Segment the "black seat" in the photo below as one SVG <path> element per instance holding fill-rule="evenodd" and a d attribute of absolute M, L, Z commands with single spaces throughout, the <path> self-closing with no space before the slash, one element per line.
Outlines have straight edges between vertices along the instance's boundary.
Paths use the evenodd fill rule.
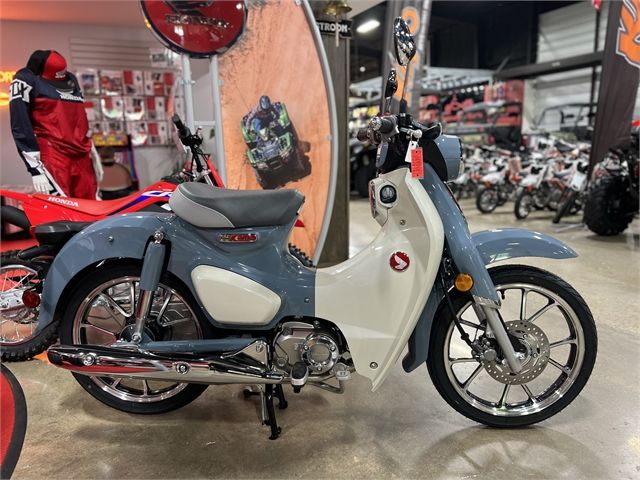
<path fill-rule="evenodd" d="M 175 214 L 192 224 L 206 228 L 238 228 L 260 226 L 277 226 L 284 225 L 292 221 L 304 202 L 304 196 L 299 191 L 288 189 L 270 191 L 254 190 L 232 190 L 215 187 L 202 183 L 190 182 L 181 184 L 173 194 L 170 201 L 170 205 Z"/>
<path fill-rule="evenodd" d="M 92 222 L 57 221 L 36 226 L 34 230 L 34 234 L 36 238 L 41 245 L 64 245 L 69 239 L 92 223 Z"/>

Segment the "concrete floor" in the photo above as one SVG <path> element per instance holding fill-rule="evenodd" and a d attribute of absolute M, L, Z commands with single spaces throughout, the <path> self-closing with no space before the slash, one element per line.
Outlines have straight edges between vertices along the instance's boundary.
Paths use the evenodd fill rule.
<path fill-rule="evenodd" d="M 558 415 L 534 427 L 517 430 L 498 430 L 479 426 L 454 412 L 435 392 L 424 366 L 407 376 L 399 365 L 383 386 L 373 395 L 366 379 L 356 376 L 348 383 L 347 392 L 341 397 L 307 387 L 299 396 L 288 392 L 289 410 L 278 412 L 283 434 L 278 441 L 269 441 L 267 429 L 257 422 L 257 400 L 243 401 L 240 387 L 212 387 L 196 401 L 180 411 L 153 417 L 132 416 L 110 409 L 86 394 L 69 374 L 38 361 L 10 365 L 25 391 L 29 412 L 28 428 L 24 448 L 13 478 L 202 478 L 206 477 L 417 478 L 537 478 L 584 478 L 605 479 L 640 478 L 640 328 L 639 324 L 640 230 L 637 220 L 625 234 L 611 239 L 598 238 L 579 226 L 555 233 L 548 213 L 535 213 L 525 226 L 555 235 L 579 251 L 579 259 L 552 262 L 543 260 L 527 262 L 556 272 L 575 286 L 591 307 L 599 329 L 599 355 L 591 380 L 575 402 Z M 352 253 L 362 248 L 377 231 L 366 200 L 352 201 Z M 463 202 L 472 231 L 516 224 L 510 204 L 487 216 L 480 215 L 471 202 Z"/>

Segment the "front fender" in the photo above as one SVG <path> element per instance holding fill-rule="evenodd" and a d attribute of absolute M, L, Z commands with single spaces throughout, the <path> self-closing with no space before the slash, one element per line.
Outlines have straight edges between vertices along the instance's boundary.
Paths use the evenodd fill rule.
<path fill-rule="evenodd" d="M 523 257 L 542 257 L 556 259 L 574 258 L 578 256 L 574 250 L 564 243 L 548 235 L 524 229 L 515 228 L 480 231 L 472 235 L 472 240 L 486 266 L 497 261 Z M 411 372 L 427 360 L 431 331 L 435 315 L 444 299 L 444 294 L 441 288 L 436 284 L 431 293 L 415 328 L 408 342 L 408 352 L 402 362 L 405 372 Z"/>
<path fill-rule="evenodd" d="M 57 305 L 65 289 L 73 278 L 86 268 L 103 260 L 115 258 L 142 259 L 149 239 L 158 228 L 164 224 L 164 218 L 172 216 L 168 214 L 147 213 L 138 213 L 107 218 L 88 227 L 74 236 L 62 249 L 56 256 L 45 279 L 39 315 L 38 330 L 42 330 L 54 320 Z"/>
<path fill-rule="evenodd" d="M 519 228 L 509 228 L 480 231 L 472 235 L 473 242 L 486 266 L 498 261 L 514 258 L 527 257 L 542 257 L 556 259 L 574 258 L 578 256 L 574 250 L 564 243 L 546 234 Z"/>

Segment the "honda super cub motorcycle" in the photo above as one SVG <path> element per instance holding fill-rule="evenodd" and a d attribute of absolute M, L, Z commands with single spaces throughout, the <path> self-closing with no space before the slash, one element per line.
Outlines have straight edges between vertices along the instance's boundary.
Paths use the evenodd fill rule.
<path fill-rule="evenodd" d="M 49 348 L 48 357 L 53 364 L 69 370 L 88 393 L 109 406 L 132 413 L 158 413 L 185 406 L 212 384 L 258 384 L 264 421 L 271 427 L 271 439 L 280 435 L 272 397 L 276 395 L 280 408 L 286 407 L 283 385 L 292 385 L 294 393 L 313 386 L 341 394 L 354 371 L 370 380 L 374 390 L 380 388 L 406 345 L 409 351 L 401 363 L 408 373 L 425 363 L 440 394 L 454 409 L 476 421 L 505 428 L 526 425 L 547 419 L 571 403 L 583 388 L 593 368 L 597 346 L 595 324 L 586 303 L 574 289 L 554 274 L 529 266 L 507 265 L 486 269 L 492 262 L 526 256 L 575 258 L 575 251 L 552 237 L 516 228 L 470 234 L 462 213 L 444 182 L 457 177 L 462 163 L 458 138 L 440 134 L 440 125 L 422 126 L 401 109 L 401 114 L 375 117 L 363 134 L 377 144 L 379 176 L 370 182 L 371 210 L 382 229 L 370 245 L 353 258 L 329 268 L 304 267 L 289 253 L 286 242 L 305 197 L 295 190 L 265 191 L 229 191 L 195 183 L 181 184 L 170 200 L 173 213 L 140 213 L 111 218 L 92 225 L 72 238 L 57 256 L 46 278 L 41 313 L 41 326 L 60 320 L 62 345 Z M 406 68 L 416 49 L 406 22 L 397 18 L 394 31 L 397 61 Z"/>

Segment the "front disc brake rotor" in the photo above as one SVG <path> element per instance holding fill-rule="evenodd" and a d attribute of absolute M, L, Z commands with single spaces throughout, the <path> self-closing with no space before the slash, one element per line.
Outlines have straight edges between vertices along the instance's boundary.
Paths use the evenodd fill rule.
<path fill-rule="evenodd" d="M 518 373 L 513 373 L 507 365 L 498 360 L 482 360 L 482 364 L 491 377 L 503 384 L 525 384 L 533 380 L 542 373 L 549 360 L 550 354 L 549 341 L 544 331 L 531 322 L 526 322 L 519 320 L 505 323 L 507 330 L 511 336 L 516 337 L 526 349 L 522 363 L 522 370 Z"/>

